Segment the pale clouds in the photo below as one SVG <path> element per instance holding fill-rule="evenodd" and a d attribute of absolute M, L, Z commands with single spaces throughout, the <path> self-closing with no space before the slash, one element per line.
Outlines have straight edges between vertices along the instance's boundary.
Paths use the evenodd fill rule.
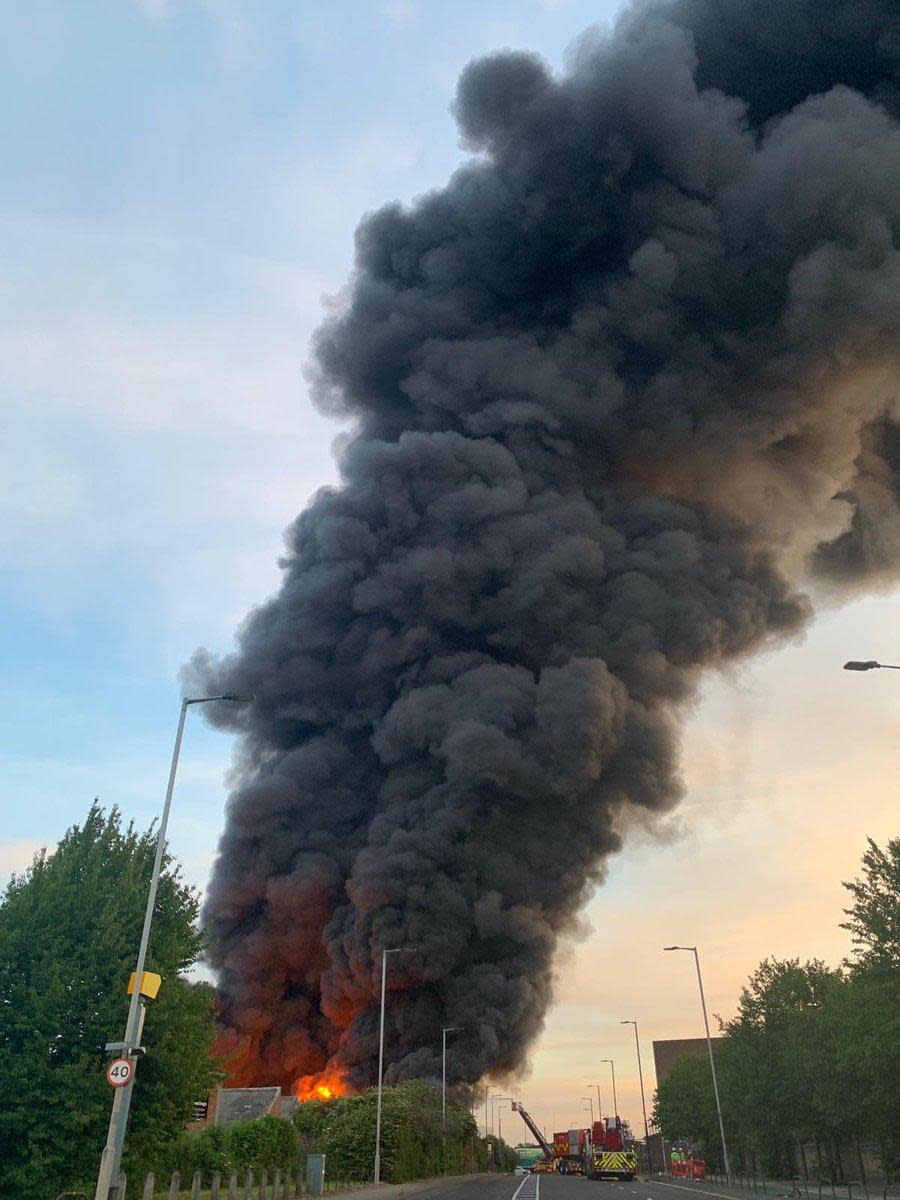
<path fill-rule="evenodd" d="M 0 242 L 7 254 L 34 269 L 0 290 L 0 389 L 5 435 L 0 446 L 0 546 L 18 568 L 4 587 L 44 613 L 78 610 L 80 594 L 102 570 L 142 576 L 155 602 L 158 637 L 174 626 L 185 636 L 221 636 L 242 610 L 275 582 L 280 530 L 315 489 L 336 476 L 330 450 L 339 427 L 319 416 L 308 401 L 303 375 L 309 335 L 319 319 L 326 281 L 310 271 L 185 241 L 8 219 L 0 223 Z M 208 600 L 211 580 L 222 580 L 212 612 Z M 180 295 L 186 283 L 194 292 L 190 303 Z"/>
<path fill-rule="evenodd" d="M 31 839 L 1 839 L 0 844 L 0 891 L 10 875 L 23 873 L 30 865 L 34 856 L 41 848 L 41 844 Z"/>

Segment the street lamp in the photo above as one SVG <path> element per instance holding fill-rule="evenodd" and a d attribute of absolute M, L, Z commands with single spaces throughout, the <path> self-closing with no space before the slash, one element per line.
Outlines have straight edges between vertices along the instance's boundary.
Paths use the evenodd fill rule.
<path fill-rule="evenodd" d="M 611 1059 L 602 1059 L 601 1061 L 605 1063 L 609 1063 L 611 1067 L 613 1096 L 614 1100 L 614 1115 L 618 1121 L 618 1112 L 616 1088 L 614 1061 Z"/>
<path fill-rule="evenodd" d="M 388 955 L 418 949 L 413 946 L 402 946 L 382 950 L 381 1005 L 380 1014 L 379 1053 L 378 1082 L 376 1112 L 376 1134 L 374 1168 L 374 1184 L 380 1184 L 380 1138 L 383 1080 L 383 1061 L 385 1018 L 386 977 L 387 961 Z"/>
<path fill-rule="evenodd" d="M 127 1085 L 117 1088 L 113 1100 L 107 1139 L 101 1158 L 94 1200 L 120 1200 L 119 1175 L 136 1068 L 133 1056 L 140 1043 L 144 1009 L 141 1000 L 141 988 L 159 879 L 166 843 L 166 833 L 188 706 L 219 701 L 250 703 L 255 697 L 229 693 L 217 696 L 185 698 L 182 701 L 149 888 L 122 1050 L 122 1056 L 132 1060 L 132 1076 Z"/>
<path fill-rule="evenodd" d="M 497 1107 L 498 1119 L 498 1141 L 502 1142 L 502 1117 L 500 1114 L 504 1107 L 510 1108 L 511 1100 L 510 1103 L 499 1103 Z"/>
<path fill-rule="evenodd" d="M 649 1132 L 646 1111 L 644 1088 L 643 1083 L 640 1047 L 637 1022 L 634 1020 L 622 1020 L 620 1024 L 631 1024 L 634 1028 L 635 1034 L 640 1086 L 642 1103 L 643 1121 L 645 1129 L 645 1143 L 648 1147 L 647 1152 L 649 1156 Z"/>
<path fill-rule="evenodd" d="M 599 1083 L 593 1084 L 589 1084 L 584 1085 L 589 1088 L 596 1087 L 597 1099 L 597 1119 L 602 1122 L 602 1108 L 600 1096 L 600 1088 Z"/>
<path fill-rule="evenodd" d="M 864 661 L 852 660 L 845 663 L 843 669 L 851 671 L 868 671 L 874 669 L 895 669 L 900 670 L 900 666 L 890 664 L 886 664 L 873 660 Z"/>
<path fill-rule="evenodd" d="M 485 1097 L 484 1135 L 486 1139 L 491 1131 L 491 1129 L 489 1125 L 488 1108 L 491 1091 L 499 1090 L 498 1085 L 486 1085 Z"/>
<path fill-rule="evenodd" d="M 500 1096 L 494 1095 L 490 1097 L 491 1101 L 491 1134 L 493 1137 L 494 1121 L 494 1102 L 511 1101 L 514 1099 L 509 1096 Z"/>
<path fill-rule="evenodd" d="M 459 1030 L 462 1027 L 454 1026 L 442 1027 L 442 1128 L 446 1129 L 446 1068 L 447 1046 L 446 1036 L 448 1032 Z"/>
<path fill-rule="evenodd" d="M 663 949 L 667 951 L 688 951 L 694 954 L 709 1057 L 722 1146 L 723 1158 L 726 1178 L 730 1177 L 730 1168 L 719 1092 L 712 1045 L 710 1034 L 701 972 L 697 947 L 670 946 Z M 853 668 L 848 664 L 848 669 L 868 669 L 867 666 Z"/>
<path fill-rule="evenodd" d="M 583 1102 L 587 1102 L 590 1106 L 591 1122 L 592 1128 L 594 1123 L 593 1106 L 593 1101 L 591 1097 L 585 1097 L 581 1098 Z"/>

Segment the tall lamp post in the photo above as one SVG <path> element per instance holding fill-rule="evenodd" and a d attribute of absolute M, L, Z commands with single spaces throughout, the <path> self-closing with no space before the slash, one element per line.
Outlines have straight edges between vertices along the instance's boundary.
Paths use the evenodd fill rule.
<path fill-rule="evenodd" d="M 132 1061 L 132 1074 L 129 1083 L 117 1089 L 113 1100 L 107 1139 L 101 1158 L 94 1200 L 120 1200 L 120 1168 L 133 1088 L 136 1063 L 134 1055 L 139 1046 L 143 1022 L 144 1009 L 141 999 L 141 990 L 157 891 L 166 844 L 166 836 L 187 711 L 190 706 L 218 701 L 248 703 L 255 697 L 230 694 L 216 696 L 184 698 L 182 701 L 151 876 L 128 1013 L 121 1055 Z"/>
<path fill-rule="evenodd" d="M 610 1059 L 603 1059 L 600 1061 L 607 1063 L 611 1066 L 612 1085 L 614 1104 L 614 1115 L 618 1121 L 618 1112 L 616 1088 L 614 1060 Z"/>
<path fill-rule="evenodd" d="M 597 1096 L 597 1120 L 602 1122 L 603 1119 L 602 1114 L 602 1108 L 600 1094 L 600 1087 L 599 1083 L 593 1084 L 589 1084 L 584 1085 L 589 1088 L 595 1087 Z"/>
<path fill-rule="evenodd" d="M 442 1027 L 442 1128 L 446 1129 L 446 1072 L 447 1050 L 447 1040 L 446 1036 L 448 1032 L 459 1030 L 459 1026 L 451 1026 L 449 1027 Z"/>
<path fill-rule="evenodd" d="M 497 1108 L 498 1132 L 498 1141 L 502 1141 L 502 1118 L 501 1114 L 503 1108 L 509 1108 L 511 1104 L 511 1100 L 509 1103 L 502 1102 L 498 1104 Z"/>
<path fill-rule="evenodd" d="M 629 1024 L 634 1027 L 639 1074 L 644 1128 L 645 1128 L 645 1144 L 647 1147 L 647 1152 L 649 1157 L 649 1133 L 646 1110 L 644 1088 L 642 1076 L 642 1069 L 638 1027 L 636 1020 L 622 1020 L 620 1024 Z"/>
<path fill-rule="evenodd" d="M 589 1105 L 591 1120 L 591 1124 L 593 1127 L 594 1122 L 593 1103 L 593 1099 L 590 1097 L 583 1097 L 582 1101 L 587 1103 Z"/>
<path fill-rule="evenodd" d="M 413 946 L 402 946 L 382 950 L 381 1004 L 380 1012 L 379 1055 L 378 1080 L 376 1112 L 376 1129 L 374 1171 L 374 1184 L 380 1183 L 380 1137 L 383 1083 L 383 1064 L 387 961 L 388 955 L 417 949 Z"/>
<path fill-rule="evenodd" d="M 495 1102 L 508 1101 L 512 1102 L 513 1098 L 509 1096 L 499 1096 L 495 1095 L 491 1097 L 491 1133 L 493 1137 L 494 1123 L 494 1116 L 495 1112 L 494 1105 Z"/>
<path fill-rule="evenodd" d="M 671 946 L 663 948 L 667 951 L 688 951 L 694 955 L 706 1037 L 720 1133 L 726 1178 L 730 1177 L 730 1167 L 725 1134 L 723 1118 L 708 1019 L 698 951 L 697 947 Z M 858 669 L 868 669 L 866 666 Z"/>
<path fill-rule="evenodd" d="M 853 671 L 868 671 L 874 669 L 893 669 L 900 670 L 900 666 L 882 663 L 874 660 L 862 661 L 852 660 L 845 663 L 843 669 Z"/>
<path fill-rule="evenodd" d="M 484 1135 L 486 1139 L 492 1131 L 489 1122 L 489 1102 L 491 1092 L 500 1089 L 495 1085 L 486 1085 L 485 1097 Z"/>

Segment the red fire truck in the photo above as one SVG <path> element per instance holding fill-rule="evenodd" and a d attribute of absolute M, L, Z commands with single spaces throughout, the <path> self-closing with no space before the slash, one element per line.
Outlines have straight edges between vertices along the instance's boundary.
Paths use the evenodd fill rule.
<path fill-rule="evenodd" d="M 606 1179 L 633 1180 L 637 1172 L 637 1157 L 633 1146 L 627 1145 L 622 1124 L 618 1117 L 608 1117 L 604 1120 L 594 1122 L 590 1134 L 590 1145 L 584 1160 L 584 1172 L 590 1179 Z"/>

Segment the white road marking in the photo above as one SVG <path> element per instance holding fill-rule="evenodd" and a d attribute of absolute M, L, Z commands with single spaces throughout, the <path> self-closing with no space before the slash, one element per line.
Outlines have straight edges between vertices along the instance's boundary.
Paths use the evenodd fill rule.
<path fill-rule="evenodd" d="M 721 1200 L 734 1200 L 734 1198 L 722 1193 L 715 1192 L 677 1184 L 668 1181 L 658 1180 L 656 1182 L 657 1186 L 664 1186 L 676 1188 L 680 1190 L 687 1190 L 697 1194 L 717 1197 Z"/>
<path fill-rule="evenodd" d="M 523 1176 L 521 1181 L 513 1195 L 512 1200 L 517 1200 L 518 1196 L 525 1184 L 532 1177 L 527 1174 Z"/>

